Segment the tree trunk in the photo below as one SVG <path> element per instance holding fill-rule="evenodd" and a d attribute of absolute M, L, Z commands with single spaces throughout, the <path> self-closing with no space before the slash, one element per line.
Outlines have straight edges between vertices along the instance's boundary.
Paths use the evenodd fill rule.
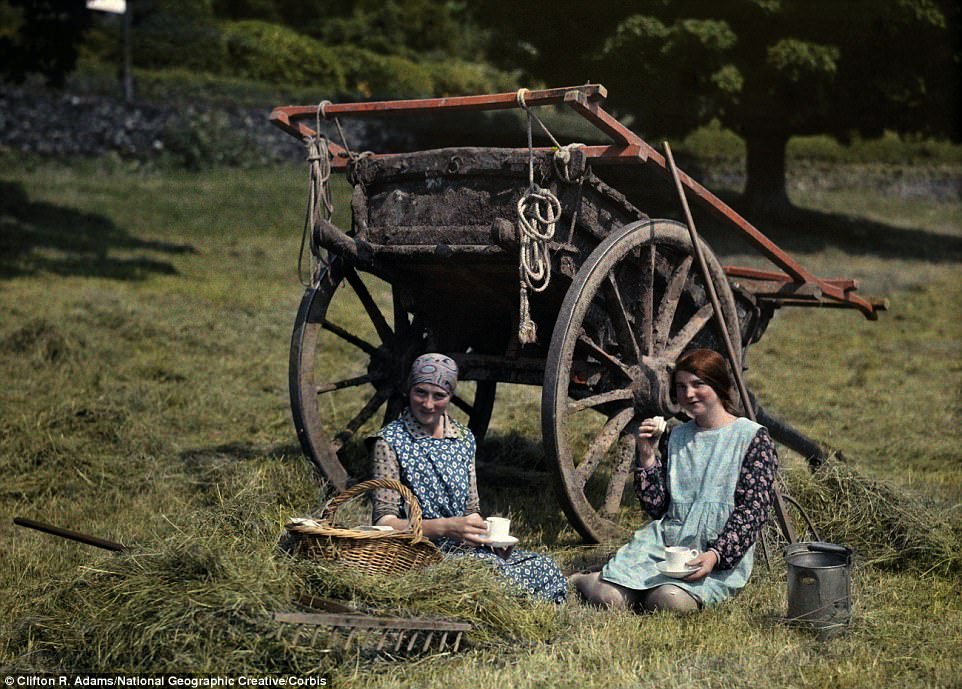
<path fill-rule="evenodd" d="M 788 197 L 786 187 L 786 147 L 789 136 L 785 134 L 764 133 L 746 135 L 747 160 L 746 165 L 746 184 L 739 204 L 747 214 L 776 217 L 790 213 L 793 207 Z"/>

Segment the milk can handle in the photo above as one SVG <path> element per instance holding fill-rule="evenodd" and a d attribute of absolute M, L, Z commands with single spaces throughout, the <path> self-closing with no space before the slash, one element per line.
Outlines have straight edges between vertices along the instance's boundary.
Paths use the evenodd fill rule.
<path fill-rule="evenodd" d="M 851 564 L 853 554 L 851 549 L 840 545 L 821 542 L 815 542 L 807 544 L 810 551 L 817 551 L 844 555 L 846 559 L 846 564 Z"/>

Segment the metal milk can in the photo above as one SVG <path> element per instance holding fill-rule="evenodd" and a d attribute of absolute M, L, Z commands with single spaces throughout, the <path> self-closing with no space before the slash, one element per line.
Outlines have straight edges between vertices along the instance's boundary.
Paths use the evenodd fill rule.
<path fill-rule="evenodd" d="M 788 601 L 788 619 L 790 623 L 816 630 L 820 639 L 829 639 L 844 632 L 851 620 L 851 579 L 850 574 L 853 552 L 850 548 L 830 543 L 812 542 L 790 544 L 784 550 L 787 569 Z"/>

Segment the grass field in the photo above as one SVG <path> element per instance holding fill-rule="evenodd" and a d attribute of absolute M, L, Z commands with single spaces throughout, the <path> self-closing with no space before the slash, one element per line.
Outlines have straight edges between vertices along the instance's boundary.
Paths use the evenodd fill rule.
<path fill-rule="evenodd" d="M 833 189 L 794 189 L 800 224 L 770 228 L 773 238 L 816 274 L 859 278 L 865 294 L 888 296 L 892 308 L 875 323 L 845 310 L 784 309 L 750 353 L 749 383 L 775 412 L 845 453 L 842 480 L 883 482 L 877 491 L 907 510 L 896 519 L 813 491 L 800 459 L 785 449 L 781 457 L 801 495 L 811 495 L 829 537 L 859 548 L 854 575 L 855 617 L 849 634 L 827 643 L 785 625 L 785 573 L 780 561 L 757 567 L 753 581 L 737 600 L 690 618 L 614 614 L 583 608 L 573 601 L 558 609 L 505 596 L 491 576 L 449 563 L 433 573 L 371 583 L 327 568 L 272 557 L 284 518 L 317 509 L 318 494 L 290 424 L 286 378 L 290 330 L 301 293 L 295 268 L 307 174 L 300 168 L 142 173 L 105 161 L 59 164 L 7 157 L 0 173 L 0 463 L 0 666 L 6 671 L 323 672 L 338 686 L 551 687 L 962 686 L 962 600 L 959 595 L 962 540 L 962 202 L 881 195 L 852 177 Z M 296 641 L 269 619 L 269 611 L 290 610 L 295 590 L 334 595 L 387 612 L 443 615 L 471 620 L 478 629 L 467 652 L 408 660 L 379 660 Z M 528 484 L 481 484 L 482 509 L 513 513 L 526 545 L 547 544 L 563 565 L 597 559 L 603 549 L 583 548 L 549 492 Z M 541 461 L 538 388 L 502 387 L 483 454 Z M 130 544 L 130 554 L 116 555 L 13 526 L 16 514 Z M 739 244 L 710 235 L 723 263 L 757 263 Z M 338 187 L 339 223 L 347 225 L 347 189 Z"/>

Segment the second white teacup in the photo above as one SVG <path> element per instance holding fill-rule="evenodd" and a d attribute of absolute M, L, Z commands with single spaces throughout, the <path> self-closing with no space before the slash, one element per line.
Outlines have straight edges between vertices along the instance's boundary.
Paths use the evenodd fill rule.
<path fill-rule="evenodd" d="M 679 571 L 687 568 L 687 562 L 701 554 L 698 550 L 689 548 L 682 546 L 665 547 L 665 560 L 669 569 L 673 571 Z"/>
<path fill-rule="evenodd" d="M 500 517 L 490 517 L 485 520 L 487 525 L 488 533 L 488 538 L 493 541 L 502 541 L 507 540 L 510 536 L 510 529 L 511 519 Z"/>

